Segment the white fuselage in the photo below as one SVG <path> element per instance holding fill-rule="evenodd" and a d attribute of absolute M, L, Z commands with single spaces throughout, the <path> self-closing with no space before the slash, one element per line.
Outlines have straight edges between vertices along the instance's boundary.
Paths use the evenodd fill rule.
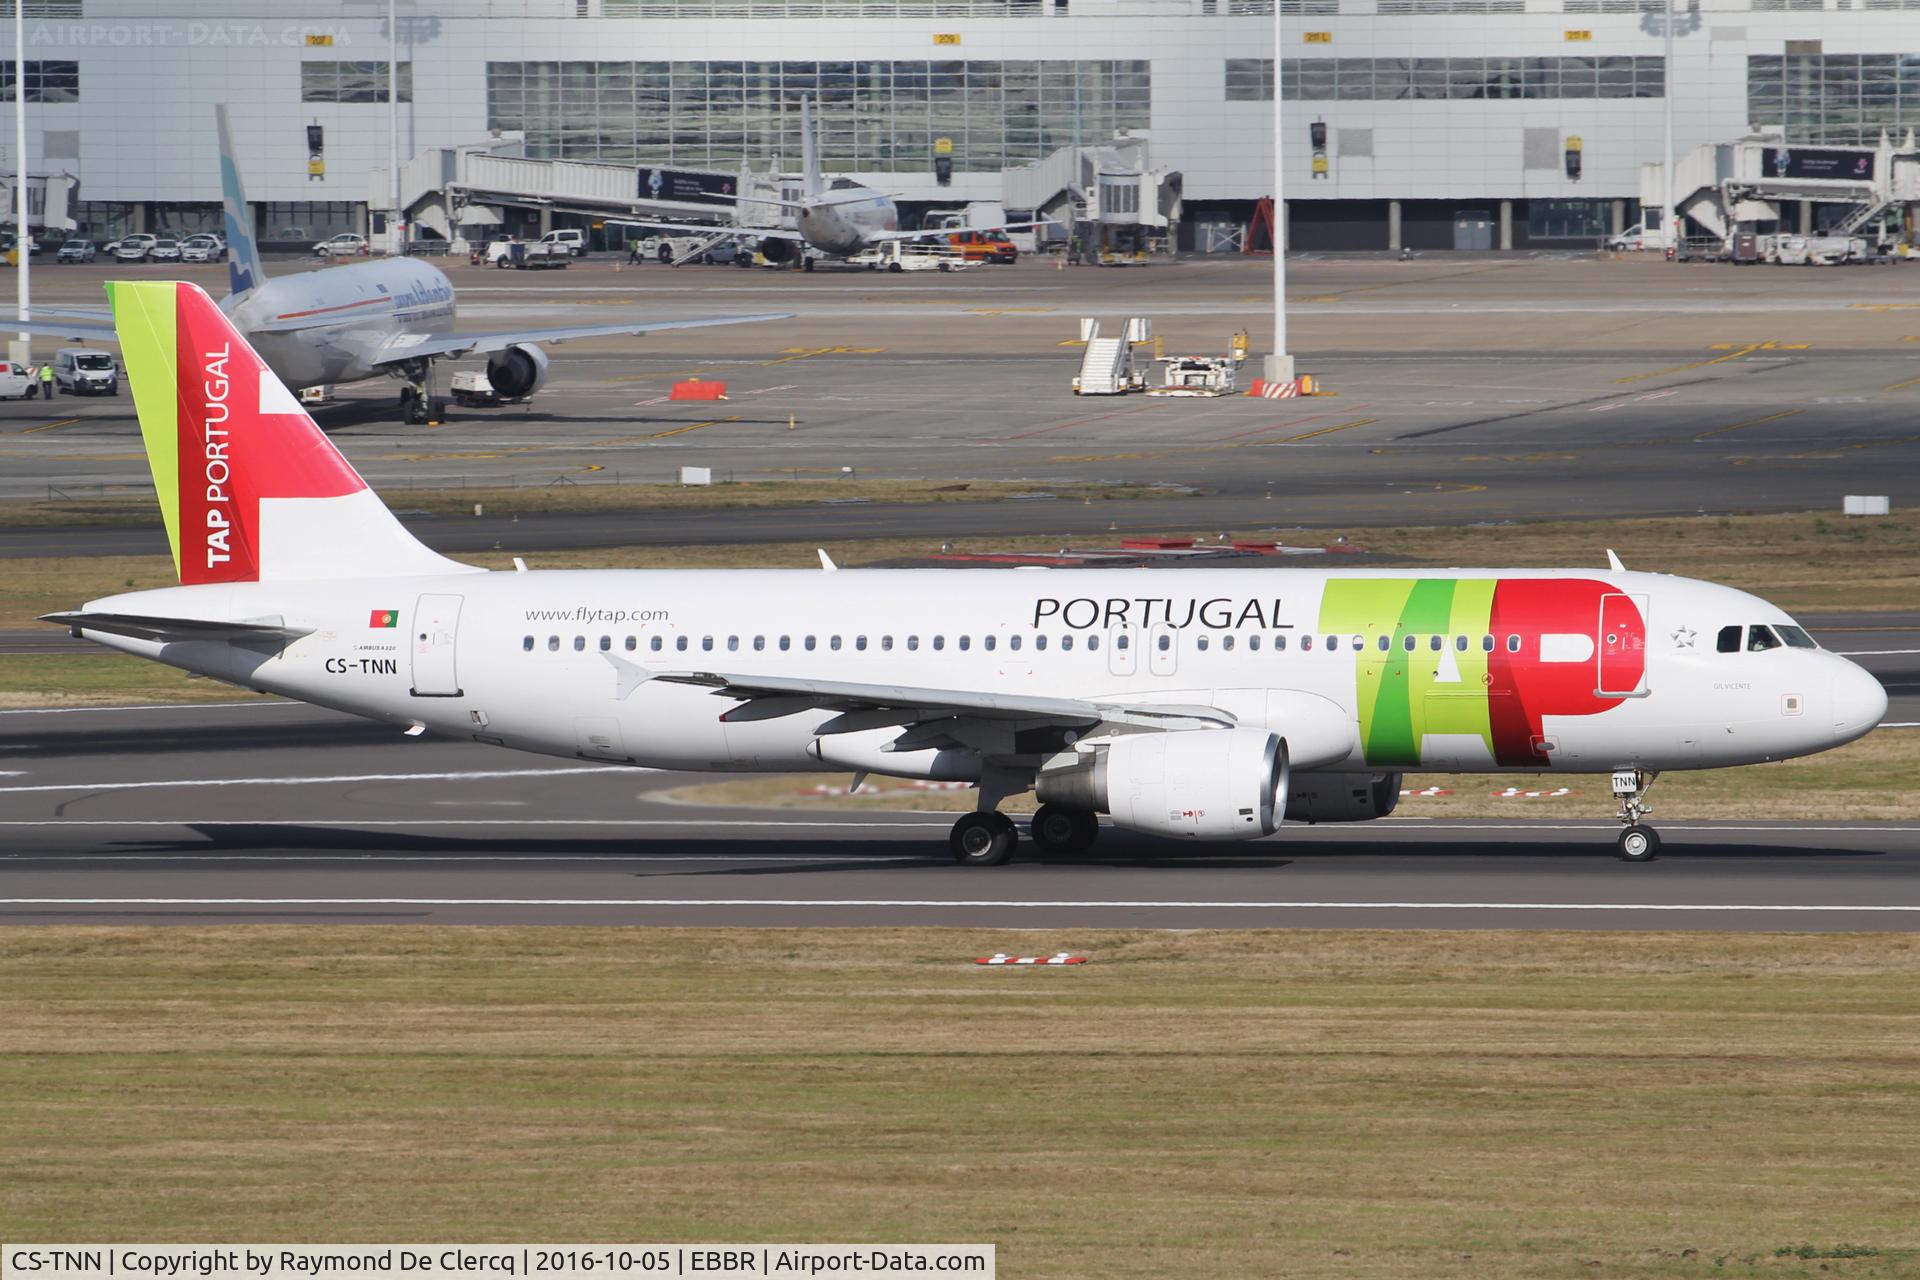
<path fill-rule="evenodd" d="M 435 267 L 413 258 L 392 258 L 312 270 L 268 280 L 225 309 L 276 375 L 292 390 L 383 377 L 388 370 L 372 363 L 377 355 L 392 356 L 394 341 L 412 335 L 431 337 L 451 334 L 455 326 L 455 292 L 448 278 Z"/>
<path fill-rule="evenodd" d="M 798 211 L 797 226 L 809 246 L 830 256 L 847 258 L 874 246 L 873 233 L 898 231 L 899 225 L 898 209 L 892 200 L 881 193 L 858 187 L 844 187 L 807 200 Z"/>
<path fill-rule="evenodd" d="M 1824 750 L 1869 732 L 1885 712 L 1885 691 L 1850 661 L 1814 648 L 1716 652 L 1722 627 L 1791 624 L 1779 610 L 1745 593 L 1707 583 L 1647 574 L 1451 570 L 1417 577 L 1446 588 L 1572 579 L 1637 602 L 1646 651 L 1616 696 L 1563 715 L 1546 705 L 1527 731 L 1544 755 L 1528 764 L 1504 760 L 1488 733 L 1460 731 L 1498 697 L 1510 725 L 1534 692 L 1500 688 L 1481 646 L 1527 666 L 1532 684 L 1584 696 L 1616 681 L 1596 666 L 1611 623 L 1552 623 L 1553 635 L 1521 621 L 1488 635 L 1419 634 L 1390 616 L 1327 630 L 1329 601 L 1409 579 L 1406 571 L 1228 570 L 1224 571 L 563 571 L 173 588 L 92 602 L 87 608 L 138 615 L 260 621 L 313 631 L 279 652 L 205 641 L 164 644 L 87 632 L 100 643 L 255 688 L 385 721 L 534 752 L 703 771 L 821 769 L 815 739 L 836 713 L 797 702 L 789 714 L 723 719 L 742 702 L 652 675 L 697 672 L 1214 707 L 1298 742 L 1295 764 L 1306 769 L 1692 769 L 1766 761 Z M 1383 699 L 1413 688 L 1413 759 L 1393 747 Z M 396 628 L 370 627 L 370 613 L 395 610 Z"/>

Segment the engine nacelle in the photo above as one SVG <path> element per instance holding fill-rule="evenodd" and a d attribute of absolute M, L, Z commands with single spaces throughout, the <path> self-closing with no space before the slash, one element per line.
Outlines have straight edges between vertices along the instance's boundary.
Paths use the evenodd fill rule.
<path fill-rule="evenodd" d="M 754 247 L 769 263 L 779 265 L 792 262 L 800 256 L 801 248 L 796 242 L 776 237 L 763 237 L 756 240 Z"/>
<path fill-rule="evenodd" d="M 1074 761 L 1040 772 L 1035 781 L 1035 795 L 1043 802 L 1110 815 L 1117 827 L 1151 834 L 1209 841 L 1250 839 L 1273 834 L 1287 805 L 1289 768 L 1285 740 L 1261 729 L 1233 728 L 1127 735 L 1080 753 Z"/>
<path fill-rule="evenodd" d="M 1379 774 L 1349 773 L 1300 773 L 1295 775 L 1284 806 L 1287 820 L 1314 823 L 1365 821 L 1389 816 L 1397 806 L 1403 778 L 1400 772 Z"/>
<path fill-rule="evenodd" d="M 549 358 L 540 347 L 528 343 L 508 347 L 491 355 L 487 367 L 488 380 L 496 395 L 503 399 L 522 399 L 533 394 L 543 386 L 548 376 Z"/>

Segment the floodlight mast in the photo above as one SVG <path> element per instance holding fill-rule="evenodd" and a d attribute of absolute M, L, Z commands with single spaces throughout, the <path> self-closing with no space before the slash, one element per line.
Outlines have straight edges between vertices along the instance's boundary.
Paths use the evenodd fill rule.
<path fill-rule="evenodd" d="M 1272 86 L 1273 114 L 1273 185 L 1272 214 L 1269 228 L 1273 262 L 1274 351 L 1265 361 L 1265 379 L 1270 382 L 1284 382 L 1293 380 L 1293 359 L 1288 350 L 1285 296 L 1285 277 L 1286 217 L 1283 185 L 1284 167 L 1283 95 L 1282 90 L 1282 0 L 1274 0 Z"/>

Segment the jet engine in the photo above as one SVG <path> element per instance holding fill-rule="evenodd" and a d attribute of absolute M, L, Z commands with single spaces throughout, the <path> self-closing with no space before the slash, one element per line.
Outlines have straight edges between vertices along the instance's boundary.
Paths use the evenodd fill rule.
<path fill-rule="evenodd" d="M 492 355 L 487 364 L 487 378 L 496 395 L 503 399 L 522 399 L 533 394 L 543 386 L 548 375 L 549 359 L 540 347 L 528 343 L 508 347 Z"/>
<path fill-rule="evenodd" d="M 754 247 L 771 264 L 780 265 L 792 262 L 800 255 L 801 247 L 795 242 L 781 238 L 768 236 L 757 239 Z"/>
<path fill-rule="evenodd" d="M 1109 814 L 1118 827 L 1157 835 L 1214 841 L 1253 839 L 1273 833 L 1288 802 L 1288 760 L 1285 740 L 1262 729 L 1237 728 L 1192 730 L 1124 736 L 1077 753 L 1074 760 L 1038 773 L 1034 793 L 1043 802 L 1077 810 Z"/>
<path fill-rule="evenodd" d="M 1398 773 L 1295 773 L 1284 807 L 1287 820 L 1311 823 L 1347 822 L 1371 820 L 1390 815 L 1397 806 L 1403 775 Z"/>

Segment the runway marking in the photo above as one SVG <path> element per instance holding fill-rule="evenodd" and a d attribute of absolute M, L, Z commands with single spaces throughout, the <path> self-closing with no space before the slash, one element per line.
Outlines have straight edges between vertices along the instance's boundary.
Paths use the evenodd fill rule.
<path fill-rule="evenodd" d="M 1920 913 L 1920 905 L 1862 904 L 1710 904 L 1357 901 L 889 899 L 633 898 L 629 899 L 571 898 L 411 898 L 389 897 L 324 898 L 142 897 L 138 898 L 30 897 L 0 899 L 0 906 L 488 906 L 517 907 L 675 907 L 890 908 L 1109 909 L 1491 911 L 1708 913 L 1712 912 L 1843 913 L 1849 914 Z"/>
<path fill-rule="evenodd" d="M 173 711 L 244 707 L 267 707 L 272 708 L 303 707 L 307 705 L 281 700 L 267 701 L 185 703 L 173 704 L 148 704 L 125 706 L 96 706 L 0 709 L 0 716 L 116 712 Z"/>
<path fill-rule="evenodd" d="M 1886 386 L 1883 390 L 1887 392 L 1895 391 L 1918 385 L 1920 385 L 1920 376 Z"/>
<path fill-rule="evenodd" d="M 71 418 L 21 430 L 18 434 L 30 434 L 48 431 L 52 430 L 79 422 L 79 418 Z"/>
<path fill-rule="evenodd" d="M 1709 430 L 1696 434 L 1692 439 L 1699 441 L 1722 434 L 1768 423 L 1803 413 L 1805 409 L 1795 408 Z"/>
<path fill-rule="evenodd" d="M 743 415 L 735 415 L 722 419 L 706 420 L 654 434 L 647 438 L 656 439 L 662 439 L 694 431 L 723 423 L 740 421 Z"/>
<path fill-rule="evenodd" d="M 133 789 L 251 785 L 314 785 L 330 783 L 487 779 L 530 777 L 549 777 L 621 772 L 653 772 L 634 766 L 590 766 L 581 768 L 465 771 L 288 777 L 256 777 L 250 778 L 151 780 L 116 782 L 88 782 L 0 787 L 0 794 L 90 790 L 115 791 Z"/>
<path fill-rule="evenodd" d="M 1332 433 L 1371 424 L 1379 420 L 1376 418 L 1363 418 L 1334 425 L 1285 438 L 1277 443 L 1289 443 L 1305 441 Z"/>

